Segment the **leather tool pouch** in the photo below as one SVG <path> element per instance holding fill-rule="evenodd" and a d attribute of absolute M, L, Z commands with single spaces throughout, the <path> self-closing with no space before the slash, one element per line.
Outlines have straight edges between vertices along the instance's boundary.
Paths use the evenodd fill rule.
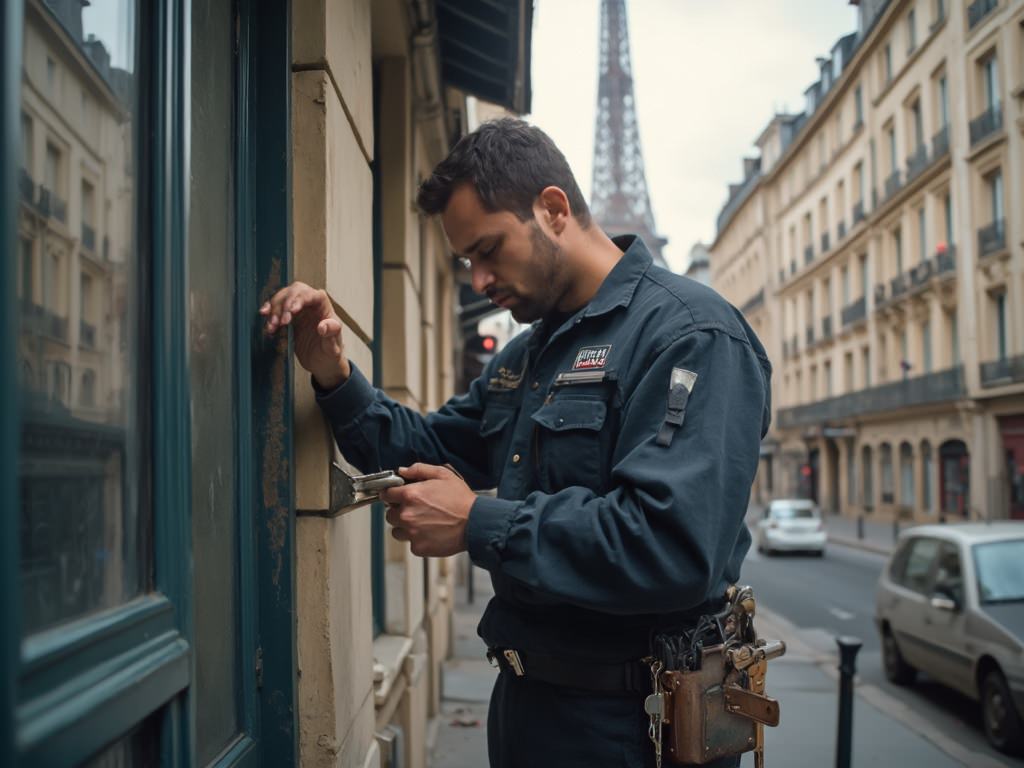
<path fill-rule="evenodd" d="M 701 669 L 693 671 L 671 671 L 662 673 L 666 698 L 664 710 L 667 720 L 664 739 L 667 761 L 678 764 L 704 764 L 723 757 L 740 754 L 755 749 L 756 723 L 747 717 L 729 712 L 726 707 L 726 690 L 731 687 L 745 688 L 744 673 L 731 669 L 727 672 L 724 646 L 719 645 L 704 649 Z"/>

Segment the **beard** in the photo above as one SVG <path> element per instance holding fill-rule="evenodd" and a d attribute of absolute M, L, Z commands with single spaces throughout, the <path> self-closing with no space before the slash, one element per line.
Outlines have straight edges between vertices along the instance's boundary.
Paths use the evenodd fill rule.
<path fill-rule="evenodd" d="M 517 322 L 530 323 L 543 317 L 554 310 L 566 289 L 563 273 L 563 262 L 561 248 L 544 233 L 534 220 L 531 225 L 530 239 L 532 250 L 528 289 L 529 295 L 515 294 L 517 302 L 509 311 Z"/>

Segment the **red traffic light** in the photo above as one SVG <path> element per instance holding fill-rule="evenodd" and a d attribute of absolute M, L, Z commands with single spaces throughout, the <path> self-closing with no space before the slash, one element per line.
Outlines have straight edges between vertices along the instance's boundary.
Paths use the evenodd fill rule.
<path fill-rule="evenodd" d="M 491 336 L 483 336 L 481 342 L 482 348 L 486 351 L 493 351 L 496 346 L 496 341 L 495 337 Z"/>
<path fill-rule="evenodd" d="M 488 335 L 474 334 L 466 339 L 465 346 L 466 352 L 476 354 L 493 354 L 497 349 L 497 338 L 492 335 Z"/>

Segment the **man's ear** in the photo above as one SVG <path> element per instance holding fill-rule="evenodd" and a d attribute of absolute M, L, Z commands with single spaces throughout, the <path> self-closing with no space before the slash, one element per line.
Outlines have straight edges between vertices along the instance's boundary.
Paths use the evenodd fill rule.
<path fill-rule="evenodd" d="M 545 228 L 550 230 L 552 234 L 561 235 L 571 219 L 572 213 L 567 196 L 563 190 L 556 186 L 548 186 L 541 191 L 534 204 L 534 211 L 537 218 Z"/>

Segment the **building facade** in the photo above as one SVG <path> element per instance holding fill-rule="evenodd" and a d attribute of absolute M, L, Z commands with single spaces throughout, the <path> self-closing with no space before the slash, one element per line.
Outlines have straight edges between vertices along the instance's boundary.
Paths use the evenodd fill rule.
<path fill-rule="evenodd" d="M 819 60 L 820 79 L 807 89 L 804 112 L 775 115 L 757 140 L 758 156 L 744 161 L 744 180 L 731 187 L 712 248 L 712 284 L 744 312 L 767 346 L 774 364 L 772 429 L 764 444 L 754 497 L 810 496 L 828 512 L 921 522 L 1024 517 L 1024 49 L 1024 3 L 1019 0 L 863 0 L 858 31 L 838 40 L 828 56 Z"/>
<path fill-rule="evenodd" d="M 381 468 L 346 466 L 285 336 L 265 338 L 256 308 L 278 288 L 296 279 L 327 290 L 343 320 L 346 353 L 385 392 L 419 412 L 436 408 L 454 392 L 460 330 L 456 313 L 464 269 L 449 251 L 439 224 L 415 212 L 415 189 L 453 144 L 484 116 L 528 111 L 531 2 L 517 0 L 480 4 L 455 0 L 297 0 L 268 6 L 248 0 L 93 3 L 77 0 L 14 0 L 0 10 L 0 129 L 0 235 L 5 251 L 0 342 L 4 370 L 0 430 L 3 565 L 0 765 L 426 766 L 430 721 L 439 714 L 441 663 L 449 654 L 455 561 L 419 558 L 389 535 L 379 505 L 336 516 L 335 464 L 353 473 Z"/>

